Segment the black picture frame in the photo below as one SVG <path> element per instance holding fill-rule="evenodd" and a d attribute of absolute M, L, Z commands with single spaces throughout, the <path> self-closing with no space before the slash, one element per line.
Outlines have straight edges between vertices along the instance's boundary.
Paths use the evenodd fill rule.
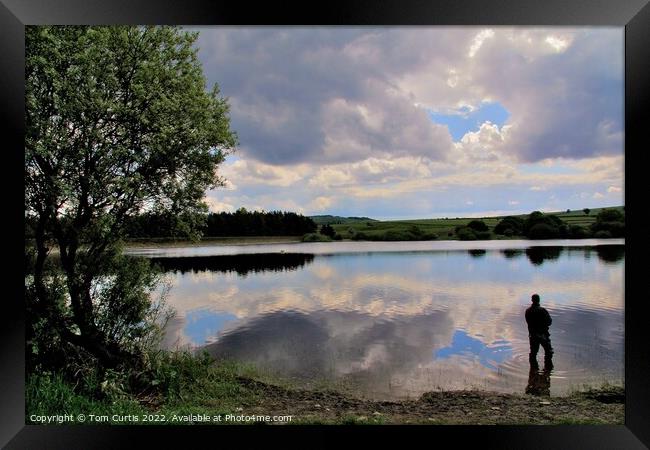
<path fill-rule="evenodd" d="M 643 267 L 643 252 L 648 246 L 647 230 L 643 230 L 645 203 L 641 171 L 647 167 L 647 141 L 644 137 L 644 109 L 649 105 L 650 7 L 647 0 L 545 0 L 441 0 L 332 0 L 320 3 L 233 2 L 229 3 L 204 0 L 0 0 L 0 39 L 1 51 L 0 83 L 5 169 L 5 207 L 10 225 L 5 236 L 23 233 L 20 210 L 25 205 L 16 186 L 21 186 L 19 166 L 24 149 L 24 25 L 70 24 L 297 25 L 447 25 L 616 26 L 625 28 L 625 199 L 628 230 L 626 241 L 625 302 L 625 425 L 510 426 L 316 427 L 255 427 L 252 433 L 250 427 L 159 427 L 71 425 L 63 426 L 25 425 L 24 384 L 24 306 L 20 267 L 14 267 L 17 273 L 7 277 L 2 317 L 0 355 L 0 382 L 2 413 L 0 417 L 0 445 L 10 449 L 29 448 L 126 448 L 149 446 L 154 438 L 159 446 L 188 446 L 189 439 L 201 438 L 222 446 L 224 436 L 237 438 L 237 446 L 249 447 L 252 436 L 282 445 L 333 444 L 346 440 L 351 432 L 373 441 L 422 438 L 434 445 L 442 439 L 461 445 L 471 440 L 485 448 L 538 448 L 641 449 L 650 447 L 650 384 L 646 381 L 650 372 L 650 353 L 648 349 L 647 286 L 633 270 Z M 11 255 L 22 259 L 19 239 L 9 239 L 15 246 Z M 296 432 L 308 440 L 296 439 Z"/>

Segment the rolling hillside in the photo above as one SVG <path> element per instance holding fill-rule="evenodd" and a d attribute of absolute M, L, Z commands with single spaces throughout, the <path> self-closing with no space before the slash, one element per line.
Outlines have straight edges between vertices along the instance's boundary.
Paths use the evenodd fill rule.
<path fill-rule="evenodd" d="M 439 239 L 448 239 L 453 236 L 455 227 L 466 224 L 473 220 L 483 220 L 491 231 L 504 216 L 473 218 L 443 218 L 388 221 L 374 221 L 366 219 L 352 220 L 345 223 L 330 222 L 335 230 L 345 239 L 349 239 L 356 233 L 362 232 L 370 238 L 382 235 L 389 231 L 397 233 L 402 233 L 416 226 L 424 233 L 436 233 Z M 556 215 L 569 225 L 578 225 L 586 227 L 594 222 L 598 213 L 604 209 L 616 209 L 624 212 L 624 206 L 616 206 L 605 208 L 592 208 L 588 216 L 581 210 L 575 210 L 559 212 L 552 212 L 546 213 Z M 516 216 L 524 219 L 528 214 Z"/>

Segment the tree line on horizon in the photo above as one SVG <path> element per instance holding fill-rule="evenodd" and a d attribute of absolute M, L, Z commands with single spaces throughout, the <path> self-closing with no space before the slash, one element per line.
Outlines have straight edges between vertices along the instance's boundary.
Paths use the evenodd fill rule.
<path fill-rule="evenodd" d="M 248 211 L 243 207 L 234 212 L 222 212 L 184 217 L 163 212 L 149 212 L 131 215 L 124 219 L 124 234 L 127 238 L 136 239 L 150 239 L 169 238 L 184 239 L 192 237 L 182 225 L 191 221 L 195 222 L 193 227 L 197 237 L 203 238 L 237 236 L 300 236 L 317 231 L 318 226 L 311 218 L 294 212 L 282 211 Z M 33 238 L 36 225 L 35 217 L 26 215 L 26 238 Z"/>
<path fill-rule="evenodd" d="M 261 236 L 303 236 L 318 233 L 335 240 L 340 240 L 341 236 L 328 224 L 320 226 L 310 217 L 298 213 L 286 211 L 249 211 L 242 207 L 234 212 L 213 212 L 191 217 L 181 217 L 166 213 L 150 212 L 128 216 L 125 220 L 125 236 L 134 239 L 156 239 L 163 238 L 184 239 L 191 236 L 179 225 L 194 220 L 198 237 Z M 596 221 L 589 226 L 568 224 L 555 214 L 545 214 L 536 210 L 526 217 L 509 216 L 503 217 L 491 231 L 485 222 L 476 218 L 464 225 L 456 226 L 450 236 L 454 235 L 461 240 L 480 240 L 491 239 L 493 235 L 509 237 L 523 237 L 531 239 L 542 239 L 619 238 L 625 236 L 625 214 L 615 209 L 604 209 L 596 215 Z M 398 232 L 396 236 L 386 236 L 385 240 L 427 240 L 436 239 L 437 235 L 425 233 L 416 226 L 412 226 L 406 234 Z M 26 221 L 26 238 L 32 238 L 36 224 L 33 217 L 27 216 Z M 361 233 L 354 233 L 353 240 L 384 240 Z"/>
<path fill-rule="evenodd" d="M 493 229 L 493 234 L 509 237 L 521 236 L 530 239 L 559 239 L 606 238 L 621 238 L 625 236 L 625 214 L 615 209 L 603 209 L 597 214 L 595 222 L 587 227 L 575 224 L 568 224 L 555 214 L 545 214 L 536 210 L 524 218 L 513 216 L 508 216 L 501 219 Z M 460 240 L 490 239 L 489 227 L 481 220 L 472 220 L 466 225 L 456 227 L 455 232 Z M 588 214 L 587 208 L 584 213 Z"/>
<path fill-rule="evenodd" d="M 234 212 L 211 212 L 202 217 L 202 223 L 198 228 L 202 237 L 251 236 L 299 236 L 316 231 L 317 227 L 316 223 L 310 218 L 294 212 L 282 211 L 249 211 L 242 207 Z M 126 233 L 131 238 L 156 238 L 183 237 L 175 235 L 177 228 L 174 224 L 175 217 L 165 214 L 147 213 L 132 216 L 127 220 Z"/>

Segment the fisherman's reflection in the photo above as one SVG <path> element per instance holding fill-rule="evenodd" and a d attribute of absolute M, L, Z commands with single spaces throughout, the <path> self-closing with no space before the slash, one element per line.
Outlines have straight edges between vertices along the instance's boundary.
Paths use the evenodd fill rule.
<path fill-rule="evenodd" d="M 539 396 L 550 396 L 550 377 L 553 366 L 551 360 L 545 363 L 543 370 L 539 371 L 539 364 L 535 361 L 531 361 L 529 375 L 528 384 L 525 391 L 528 394 Z"/>

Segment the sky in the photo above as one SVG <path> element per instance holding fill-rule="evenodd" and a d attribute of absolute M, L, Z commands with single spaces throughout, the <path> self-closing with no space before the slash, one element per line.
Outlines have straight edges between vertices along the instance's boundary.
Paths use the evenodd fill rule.
<path fill-rule="evenodd" d="M 233 211 L 237 209 L 294 211 L 307 215 L 365 216 L 383 220 L 446 217 L 476 217 L 624 205 L 624 28 L 437 27 L 229 27 L 191 27 L 200 34 L 195 45 L 210 89 L 216 83 L 230 104 L 231 127 L 238 135 L 239 145 L 218 169 L 227 185 L 207 192 L 206 201 L 212 211 Z"/>

